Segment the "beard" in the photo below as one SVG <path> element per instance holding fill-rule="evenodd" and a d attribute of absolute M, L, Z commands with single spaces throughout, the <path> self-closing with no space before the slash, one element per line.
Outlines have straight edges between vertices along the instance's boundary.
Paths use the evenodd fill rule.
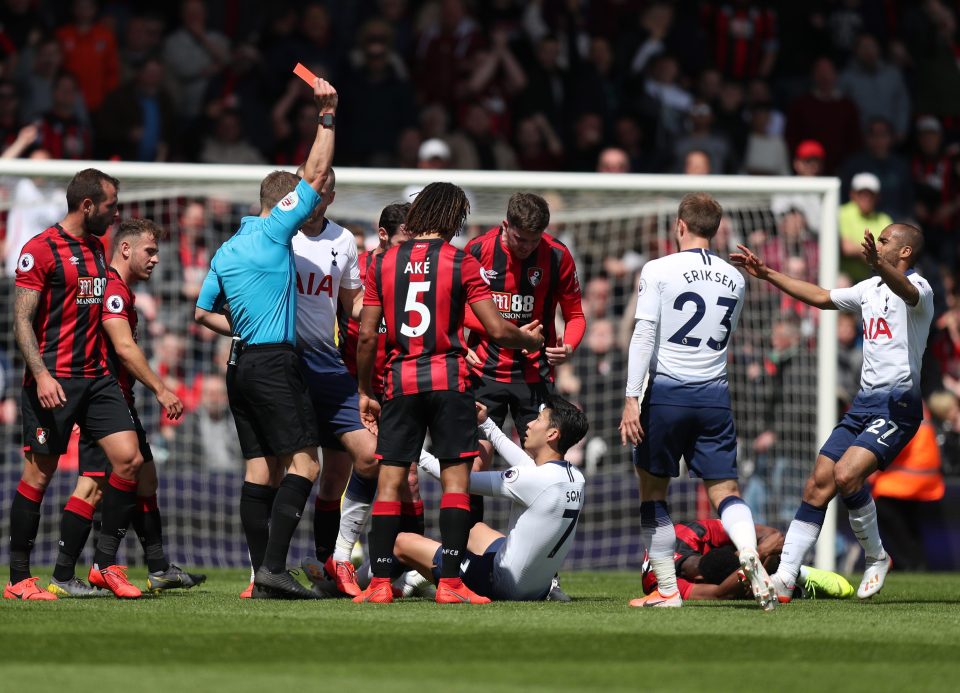
<path fill-rule="evenodd" d="M 92 216 L 86 220 L 85 230 L 89 233 L 95 236 L 100 237 L 104 236 L 112 224 L 113 220 L 113 215 L 105 215 L 101 216 Z"/>

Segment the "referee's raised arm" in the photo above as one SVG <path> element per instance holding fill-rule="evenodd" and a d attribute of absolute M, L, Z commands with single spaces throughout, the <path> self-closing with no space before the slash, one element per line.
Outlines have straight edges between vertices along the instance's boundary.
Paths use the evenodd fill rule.
<path fill-rule="evenodd" d="M 304 167 L 303 180 L 319 193 L 326 181 L 333 161 L 334 143 L 335 114 L 339 97 L 333 86 L 325 80 L 317 78 L 313 81 L 314 97 L 318 110 L 318 127 L 316 136 Z"/>

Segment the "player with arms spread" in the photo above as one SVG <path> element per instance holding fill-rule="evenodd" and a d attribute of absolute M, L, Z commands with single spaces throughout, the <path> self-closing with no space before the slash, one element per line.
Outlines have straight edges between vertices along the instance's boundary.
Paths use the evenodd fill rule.
<path fill-rule="evenodd" d="M 463 328 L 464 312 L 469 303 L 491 337 L 510 347 L 532 350 L 542 347 L 542 327 L 535 321 L 521 329 L 503 320 L 495 307 L 477 261 L 448 242 L 464 226 L 470 206 L 462 189 L 448 183 L 431 183 L 415 198 L 405 223 L 411 239 L 377 257 L 367 273 L 357 358 L 361 413 L 371 423 L 380 414 L 377 453 L 381 463 L 369 537 L 373 580 L 355 602 L 392 602 L 391 577 L 394 544 L 401 522 L 401 502 L 410 464 L 418 460 L 428 428 L 441 466 L 442 496 L 439 522 L 443 545 L 442 573 L 436 596 L 437 603 L 488 602 L 463 586 L 458 571 L 465 552 L 470 525 L 469 496 L 469 466 L 478 451 L 475 406 L 470 388 Z M 371 385 L 381 318 L 385 321 L 389 351 L 382 414 Z"/>
<path fill-rule="evenodd" d="M 473 472 L 470 477 L 470 492 L 512 500 L 508 529 L 505 535 L 482 523 L 475 524 L 470 531 L 466 557 L 460 564 L 461 578 L 466 586 L 478 594 L 493 600 L 542 600 L 550 593 L 553 578 L 571 548 L 584 497 L 585 480 L 581 472 L 564 459 L 564 454 L 587 434 L 588 426 L 585 415 L 572 404 L 556 396 L 548 396 L 537 418 L 528 423 L 523 447 L 518 446 L 488 418 L 486 407 L 477 403 L 477 420 L 484 435 L 512 467 L 504 471 Z M 439 580 L 442 548 L 439 543 L 416 534 L 401 533 L 397 538 L 395 554 L 399 560 L 414 567 L 430 579 Z M 420 457 L 420 468 L 436 478 L 440 476 L 439 459 L 425 452 Z"/>
<path fill-rule="evenodd" d="M 796 299 L 824 310 L 833 309 L 861 314 L 864 334 L 861 388 L 850 408 L 821 449 L 804 489 L 800 506 L 788 530 L 779 568 L 773 579 L 780 601 L 790 601 L 801 562 L 818 538 L 829 502 L 838 492 L 849 513 L 850 525 L 865 551 L 866 568 L 856 594 L 863 600 L 879 592 L 892 563 L 880 539 L 875 503 L 865 482 L 876 469 L 885 469 L 913 437 L 923 419 L 920 386 L 921 363 L 933 317 L 933 294 L 928 282 L 913 270 L 924 245 L 921 230 L 906 224 L 890 224 L 876 240 L 867 229 L 862 245 L 865 262 L 878 274 L 849 288 L 828 290 L 772 270 L 744 245 L 730 259 L 753 276 L 765 280 Z"/>
<path fill-rule="evenodd" d="M 157 500 L 158 479 L 151 449 L 136 409 L 133 390 L 134 380 L 140 380 L 154 395 L 169 419 L 178 419 L 183 411 L 182 401 L 165 387 L 161 379 L 150 367 L 145 356 L 137 343 L 138 319 L 132 287 L 136 282 L 149 280 L 159 259 L 159 241 L 165 237 L 165 230 L 149 219 L 130 219 L 122 221 L 113 237 L 114 253 L 108 270 L 102 324 L 107 341 L 108 367 L 117 378 L 135 426 L 144 463 L 140 472 L 137 489 L 137 504 L 132 523 L 143 548 L 148 569 L 147 588 L 152 591 L 192 587 L 205 581 L 205 575 L 188 573 L 169 561 L 164 552 L 161 517 Z M 89 436 L 82 434 L 79 449 L 80 483 L 92 486 L 93 504 L 75 496 L 68 501 L 61 524 L 60 549 L 48 591 L 61 596 L 88 596 L 96 592 L 74 576 L 76 564 L 91 530 L 93 514 L 108 468 L 108 461 L 103 452 Z M 99 573 L 91 570 L 88 578 L 92 586 L 104 587 Z"/>
<path fill-rule="evenodd" d="M 633 442 L 641 496 L 641 531 L 659 587 L 656 592 L 630 602 L 631 606 L 673 607 L 682 605 L 673 559 L 676 536 L 666 503 L 669 478 L 679 476 L 679 460 L 682 455 L 691 471 L 702 479 L 711 502 L 739 552 L 743 570 L 761 607 L 768 611 L 777 605 L 773 586 L 759 558 L 752 512 L 740 497 L 736 464 L 737 443 L 726 373 L 727 348 L 742 308 L 746 280 L 737 270 L 709 250 L 710 241 L 718 230 L 723 211 L 715 199 L 704 193 L 690 193 L 680 201 L 675 229 L 679 252 L 648 262 L 641 272 L 635 327 L 630 347 L 625 404 L 620 428 L 623 443 Z M 649 371 L 650 381 L 644 394 L 644 384 Z"/>
<path fill-rule="evenodd" d="M 116 218 L 118 181 L 95 168 L 79 171 L 67 186 L 67 214 L 62 221 L 31 239 L 24 247 L 17 266 L 14 329 L 15 338 L 26 365 L 21 412 L 25 458 L 23 474 L 10 510 L 10 581 L 3 592 L 6 599 L 54 600 L 57 596 L 36 586 L 37 578 L 31 577 L 29 559 L 38 530 L 42 500 L 75 424 L 103 449 L 113 469 L 102 496 L 102 529 L 93 565 L 107 587 L 119 598 L 138 598 L 142 592 L 130 583 L 122 566 L 115 565 L 117 551 L 136 508 L 137 477 L 142 463 L 135 427 L 116 379 L 108 370 L 101 321 L 107 269 L 101 238 Z"/>

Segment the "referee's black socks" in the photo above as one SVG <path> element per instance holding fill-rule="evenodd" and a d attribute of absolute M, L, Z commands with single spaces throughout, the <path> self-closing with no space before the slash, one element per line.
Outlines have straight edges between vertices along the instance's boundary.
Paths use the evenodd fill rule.
<path fill-rule="evenodd" d="M 290 543 L 303 512 L 313 484 L 311 480 L 293 473 L 288 473 L 284 478 L 277 492 L 270 519 L 269 537 L 267 543 L 263 564 L 271 573 L 278 573 L 286 570 L 286 561 Z"/>
<path fill-rule="evenodd" d="M 253 569 L 257 570 L 263 564 L 264 556 L 269 536 L 269 524 L 273 506 L 278 489 L 267 485 L 256 484 L 248 481 L 244 481 L 241 492 L 240 509 L 240 519 L 247 543 Z"/>

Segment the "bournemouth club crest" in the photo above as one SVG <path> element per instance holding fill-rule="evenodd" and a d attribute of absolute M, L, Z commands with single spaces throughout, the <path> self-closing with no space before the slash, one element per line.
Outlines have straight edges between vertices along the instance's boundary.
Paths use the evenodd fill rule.
<path fill-rule="evenodd" d="M 48 439 L 48 433 L 47 429 L 38 427 L 36 430 L 36 437 L 37 441 L 40 445 L 44 445 Z"/>
<path fill-rule="evenodd" d="M 532 267 L 528 269 L 527 277 L 529 282 L 532 287 L 536 287 L 542 279 L 543 274 L 543 270 L 538 267 Z"/>

